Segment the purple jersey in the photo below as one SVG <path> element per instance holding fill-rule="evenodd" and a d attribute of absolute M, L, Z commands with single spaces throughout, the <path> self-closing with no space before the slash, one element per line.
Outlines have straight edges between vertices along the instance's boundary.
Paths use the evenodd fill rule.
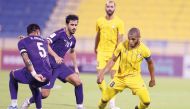
<path fill-rule="evenodd" d="M 18 46 L 18 50 L 19 48 L 20 53 L 27 52 L 28 56 L 32 63 L 36 72 L 44 75 L 48 77 L 49 78 L 51 74 L 51 67 L 49 61 L 48 54 L 47 56 L 48 50 L 48 45 L 47 40 L 44 39 L 40 37 L 36 36 L 29 36 L 19 41 Z"/>
<path fill-rule="evenodd" d="M 51 42 L 51 46 L 53 50 L 58 56 L 63 57 L 64 57 L 66 53 L 70 48 L 74 48 L 76 43 L 76 40 L 74 36 L 73 35 L 69 37 L 67 35 L 65 31 L 63 30 L 65 29 L 61 29 L 57 31 L 50 35 L 47 39 Z M 49 54 L 50 62 L 51 64 L 54 69 L 57 65 L 58 67 L 58 64 L 56 64 L 54 57 L 53 57 L 50 55 Z"/>

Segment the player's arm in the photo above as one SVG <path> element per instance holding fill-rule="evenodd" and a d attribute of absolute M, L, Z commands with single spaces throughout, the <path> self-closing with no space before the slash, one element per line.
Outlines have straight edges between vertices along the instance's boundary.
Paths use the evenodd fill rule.
<path fill-rule="evenodd" d="M 32 63 L 29 58 L 27 52 L 22 52 L 21 55 L 25 64 L 25 66 L 26 66 L 28 70 L 35 79 L 41 82 L 44 82 L 46 78 L 44 78 L 41 74 L 37 74 L 32 64 Z"/>
<path fill-rule="evenodd" d="M 123 34 L 118 34 L 118 36 L 117 45 L 123 41 Z"/>
<path fill-rule="evenodd" d="M 97 20 L 96 25 L 96 33 L 97 31 L 95 39 L 95 41 L 94 51 L 97 55 L 97 49 L 99 44 L 100 38 L 100 33 L 99 20 Z"/>
<path fill-rule="evenodd" d="M 154 71 L 155 73 L 154 68 L 154 64 L 152 59 L 150 58 L 152 57 L 148 57 L 146 58 L 145 58 L 148 65 L 148 69 L 150 74 L 150 77 L 151 79 L 149 83 L 149 87 L 153 87 L 155 84 L 155 75 Z"/>
<path fill-rule="evenodd" d="M 104 80 L 104 76 L 107 72 L 111 72 L 110 71 L 114 65 L 118 58 L 118 56 L 117 58 L 114 54 L 111 59 L 110 59 L 106 65 L 103 70 L 102 69 L 98 75 L 97 83 L 99 84 Z"/>
<path fill-rule="evenodd" d="M 80 74 L 79 73 L 77 62 L 76 53 L 73 47 L 72 49 L 71 47 L 70 52 L 70 56 L 73 63 L 74 68 L 76 73 Z"/>
<path fill-rule="evenodd" d="M 97 53 L 97 49 L 100 39 L 100 32 L 98 31 L 96 35 L 95 41 L 95 45 L 94 52 Z"/>
<path fill-rule="evenodd" d="M 118 34 L 117 41 L 117 45 L 123 41 L 123 37 L 125 32 L 124 26 L 124 22 L 122 21 L 121 20 L 118 26 Z"/>
<path fill-rule="evenodd" d="M 59 64 L 63 63 L 63 58 L 59 57 L 53 50 L 50 45 L 51 43 L 49 39 L 48 42 L 48 53 L 52 56 L 53 56 L 57 64 Z"/>

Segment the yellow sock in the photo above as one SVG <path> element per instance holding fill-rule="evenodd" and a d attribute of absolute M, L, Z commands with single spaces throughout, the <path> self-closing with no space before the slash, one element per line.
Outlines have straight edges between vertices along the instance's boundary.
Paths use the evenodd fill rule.
<path fill-rule="evenodd" d="M 138 109 L 145 109 L 149 106 L 144 105 L 141 101 L 138 106 Z"/>
<path fill-rule="evenodd" d="M 99 88 L 103 94 L 103 90 L 104 92 L 106 89 L 106 83 L 104 79 L 101 84 L 98 84 Z"/>

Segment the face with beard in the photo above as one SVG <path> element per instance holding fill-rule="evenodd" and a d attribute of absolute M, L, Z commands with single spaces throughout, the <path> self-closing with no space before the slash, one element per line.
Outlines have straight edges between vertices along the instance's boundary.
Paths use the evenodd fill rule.
<path fill-rule="evenodd" d="M 138 47 L 138 45 L 140 42 L 140 31 L 136 28 L 132 28 L 131 30 L 130 28 L 128 35 L 129 45 L 131 48 L 135 48 L 137 45 Z"/>
<path fill-rule="evenodd" d="M 115 10 L 115 3 L 110 1 L 111 2 L 107 2 L 106 5 L 106 9 L 105 7 L 106 13 L 108 16 L 112 16 Z"/>
<path fill-rule="evenodd" d="M 74 34 L 77 28 L 78 22 L 78 20 L 69 20 L 71 21 L 67 24 L 67 28 L 70 35 Z"/>

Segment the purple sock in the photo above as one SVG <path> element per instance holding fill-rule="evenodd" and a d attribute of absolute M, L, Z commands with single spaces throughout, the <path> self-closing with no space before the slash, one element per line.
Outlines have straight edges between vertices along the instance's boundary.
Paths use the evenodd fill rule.
<path fill-rule="evenodd" d="M 76 103 L 78 104 L 82 104 L 83 102 L 83 88 L 82 84 L 80 85 L 75 87 L 75 91 Z"/>
<path fill-rule="evenodd" d="M 18 86 L 18 82 L 15 80 L 12 72 L 10 72 L 10 78 L 9 83 L 9 87 L 11 98 L 12 99 L 17 99 Z"/>
<path fill-rule="evenodd" d="M 32 96 L 29 101 L 31 104 L 34 103 L 34 97 Z"/>
<path fill-rule="evenodd" d="M 34 101 L 36 105 L 36 108 L 38 109 L 42 108 L 41 95 L 39 88 L 33 88 L 30 84 L 30 89 L 31 89 Z"/>

